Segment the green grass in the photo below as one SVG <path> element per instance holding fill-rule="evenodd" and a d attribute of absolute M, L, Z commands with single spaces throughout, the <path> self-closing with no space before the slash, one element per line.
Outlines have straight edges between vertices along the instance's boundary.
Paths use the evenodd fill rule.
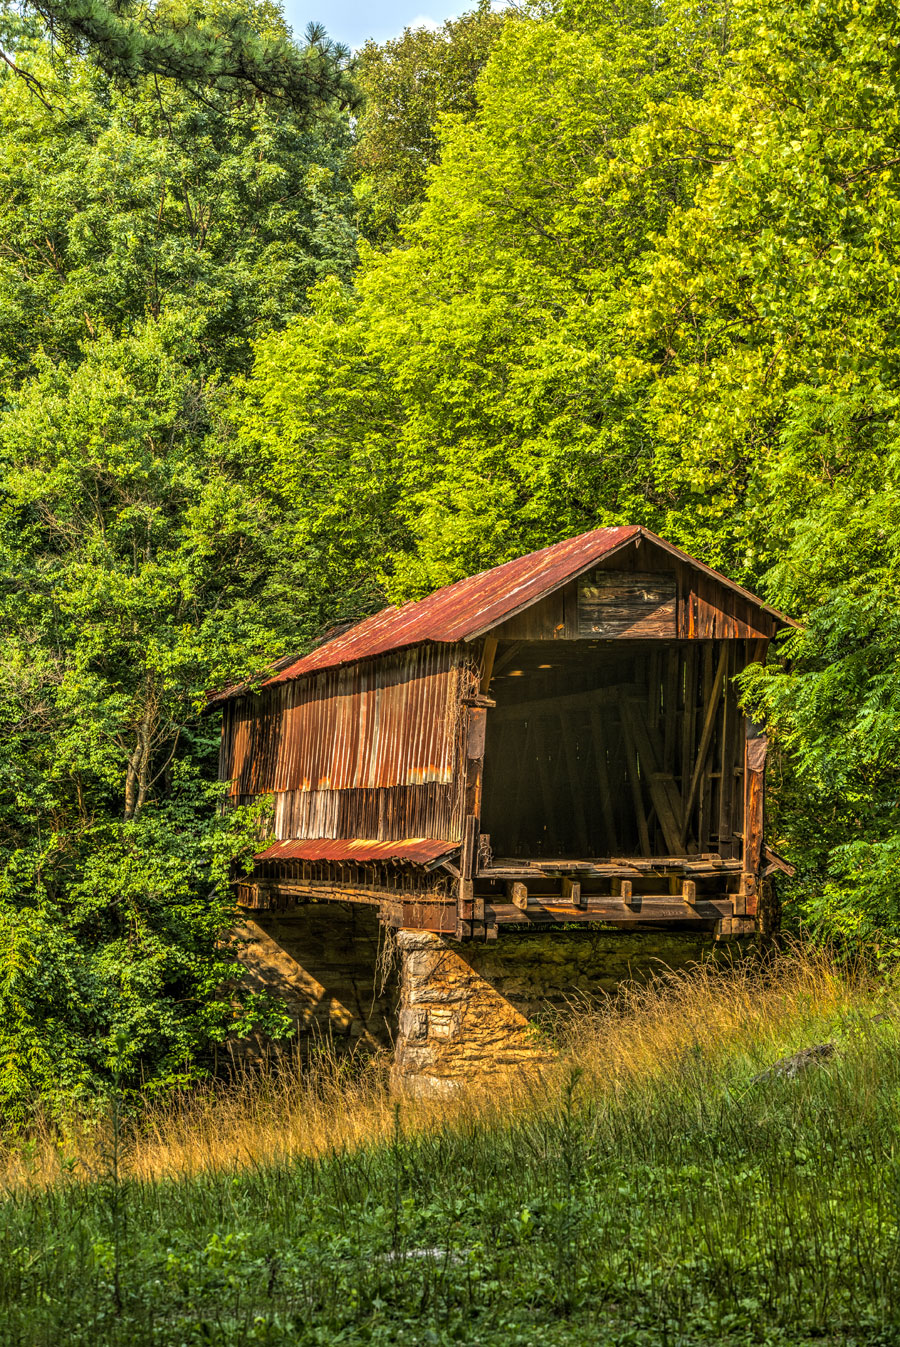
<path fill-rule="evenodd" d="M 0 1333 L 4 1347 L 74 1347 L 203 1344 L 469 1344 L 562 1347 L 572 1344 L 895 1344 L 900 1342 L 900 1034 L 892 1019 L 874 1020 L 874 1000 L 788 1015 L 781 1036 L 786 1049 L 834 1037 L 836 1056 L 797 1077 L 751 1081 L 774 1053 L 772 1036 L 695 1039 L 652 1071 L 612 1086 L 593 1070 L 570 1065 L 544 1102 L 520 1103 L 507 1121 L 483 1111 L 458 1111 L 447 1125 L 408 1135 L 403 1108 L 387 1141 L 321 1158 L 299 1157 L 175 1179 L 74 1182 L 8 1193 L 0 1236 Z"/>

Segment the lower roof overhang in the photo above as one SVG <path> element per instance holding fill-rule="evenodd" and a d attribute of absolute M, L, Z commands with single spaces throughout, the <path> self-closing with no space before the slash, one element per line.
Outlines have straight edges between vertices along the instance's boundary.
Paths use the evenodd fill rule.
<path fill-rule="evenodd" d="M 257 862 L 307 861 L 358 864 L 377 862 L 396 862 L 431 867 L 461 850 L 459 842 L 445 839 L 419 838 L 392 841 L 352 838 L 332 839 L 292 839 L 274 842 L 254 857 Z"/>

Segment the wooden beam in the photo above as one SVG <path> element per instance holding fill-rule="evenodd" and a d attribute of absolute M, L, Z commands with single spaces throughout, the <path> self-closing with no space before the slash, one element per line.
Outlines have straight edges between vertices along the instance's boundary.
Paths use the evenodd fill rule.
<path fill-rule="evenodd" d="M 590 902 L 586 908 L 575 909 L 568 905 L 532 904 L 525 911 L 510 904 L 494 904 L 491 918 L 500 926 L 519 924 L 535 927 L 561 925 L 584 922 L 618 926 L 635 926 L 663 923 L 676 927 L 711 928 L 724 916 L 730 916 L 733 910 L 731 900 L 704 900 L 691 907 L 668 895 L 642 895 L 633 897 L 632 906 L 611 898 L 598 902 Z"/>
<path fill-rule="evenodd" d="M 465 780 L 465 807 L 467 815 L 479 816 L 481 811 L 487 708 L 469 705 L 466 711 L 467 721 Z"/>
<path fill-rule="evenodd" d="M 487 637 L 484 643 L 478 693 L 473 696 L 462 697 L 462 703 L 466 708 L 466 753 L 464 791 L 465 815 L 480 817 L 482 805 L 484 761 L 488 707 L 493 705 L 487 696 L 497 645 L 496 638 Z"/>
<path fill-rule="evenodd" d="M 486 696 L 490 688 L 498 642 L 496 637 L 490 635 L 485 638 L 482 657 L 480 684 L 480 693 Z"/>
<path fill-rule="evenodd" d="M 462 842 L 460 852 L 460 877 L 465 880 L 470 880 L 474 877 L 476 866 L 479 823 L 477 816 L 467 815 L 464 821 Z"/>
<path fill-rule="evenodd" d="M 254 904 L 252 910 L 265 910 L 283 903 L 318 901 L 376 905 L 386 902 L 404 900 L 418 905 L 453 906 L 453 901 L 444 893 L 405 891 L 399 888 L 381 888 L 334 884 L 329 881 L 275 881 L 267 881 L 264 891 L 265 902 Z M 238 903 L 243 907 L 250 907 L 245 903 Z"/>
<path fill-rule="evenodd" d="M 757 875 L 761 872 L 764 841 L 764 810 L 765 770 L 768 742 L 765 736 L 746 738 L 744 754 L 744 812 L 743 829 L 744 833 L 743 870 L 750 874 Z"/>
<path fill-rule="evenodd" d="M 690 642 L 683 652 L 682 676 L 683 680 L 683 705 L 681 729 L 681 786 L 682 796 L 685 803 L 694 759 L 698 694 L 698 672 L 699 664 L 697 646 Z M 687 830 L 683 830 L 683 836 L 687 836 Z"/>
<path fill-rule="evenodd" d="M 740 877 L 739 889 L 734 899 L 734 914 L 741 916 L 755 916 L 758 903 L 758 883 L 756 875 L 744 873 Z"/>
<path fill-rule="evenodd" d="M 644 769 L 643 773 L 653 805 L 661 825 L 666 846 L 676 852 L 682 844 L 681 822 L 682 810 L 682 800 L 673 776 L 661 770 L 659 747 L 652 744 L 650 727 L 645 723 L 641 714 L 642 706 L 637 700 L 623 699 L 621 703 L 621 715 L 628 720 L 630 736 L 635 744 Z"/>
<path fill-rule="evenodd" d="M 511 858 L 497 858 L 488 866 L 482 866 L 478 872 L 479 878 L 503 881 L 517 878 L 554 879 L 568 873 L 585 877 L 614 878 L 618 877 L 637 878 L 647 875 L 659 875 L 670 870 L 677 874 L 701 877 L 741 873 L 741 861 L 736 859 L 725 861 L 714 855 L 688 857 L 613 858 L 609 860 L 560 860 L 521 861 Z"/>
<path fill-rule="evenodd" d="M 492 669 L 492 677 L 498 677 L 503 671 L 517 656 L 524 642 L 520 641 L 513 641 L 499 656 L 494 658 Z"/>
<path fill-rule="evenodd" d="M 767 866 L 764 873 L 766 878 L 776 871 L 779 871 L 792 878 L 796 875 L 796 867 L 782 857 L 769 846 L 763 845 L 762 854 Z"/>
<path fill-rule="evenodd" d="M 460 877 L 457 883 L 457 929 L 461 929 L 461 923 L 470 923 L 473 918 L 474 892 L 474 878 L 477 866 L 477 849 L 479 821 L 476 815 L 468 814 L 464 821 L 459 867 Z M 466 938 L 458 934 L 457 938 Z"/>
<path fill-rule="evenodd" d="M 731 680 L 735 673 L 735 656 L 738 649 L 732 641 L 725 646 L 729 656 L 724 679 L 720 763 L 718 838 L 720 854 L 731 857 L 734 853 L 734 825 L 735 779 L 738 755 L 742 750 L 740 731 L 743 720 Z"/>
<path fill-rule="evenodd" d="M 534 740 L 536 748 L 536 764 L 541 793 L 543 811 L 545 826 L 552 836 L 558 838 L 557 819 L 557 808 L 558 798 L 551 779 L 549 766 L 545 755 L 546 739 L 536 725 L 534 735 Z"/>
<path fill-rule="evenodd" d="M 526 784 L 530 779 L 530 774 L 528 770 L 528 753 L 529 745 L 534 737 L 534 722 L 527 721 L 524 735 L 515 734 L 513 744 L 520 747 L 518 766 L 515 775 L 515 788 L 512 818 L 514 844 L 518 847 L 521 837 L 522 813 Z"/>
<path fill-rule="evenodd" d="M 506 883 L 506 891 L 509 902 L 513 904 L 517 909 L 527 910 L 529 905 L 529 894 L 527 885 L 523 882 L 519 881 L 511 881 Z"/>
<path fill-rule="evenodd" d="M 622 732 L 626 751 L 626 768 L 632 796 L 632 802 L 637 824 L 640 848 L 643 856 L 649 856 L 651 852 L 648 824 L 642 796 L 637 753 L 629 719 L 626 715 L 622 714 L 621 719 Z M 624 705 L 624 699 L 621 700 L 620 707 Z"/>
<path fill-rule="evenodd" d="M 717 941 L 727 941 L 738 937 L 756 934 L 757 927 L 755 918 L 749 918 L 736 916 L 731 918 L 723 918 L 717 924 L 715 937 Z"/>
<path fill-rule="evenodd" d="M 575 908 L 582 908 L 587 906 L 587 896 L 582 894 L 582 885 L 581 880 L 568 877 L 563 877 L 561 887 L 561 894 L 563 901 L 571 903 Z"/>
<path fill-rule="evenodd" d="M 603 723 L 599 710 L 596 706 L 592 706 L 590 712 L 595 766 L 603 825 L 607 847 L 611 855 L 617 850 L 617 844 L 614 820 Z"/>
<path fill-rule="evenodd" d="M 728 657 L 727 644 L 723 645 L 712 686 L 705 710 L 704 722 L 687 797 L 682 818 L 681 837 L 682 846 L 687 834 L 692 813 L 697 800 L 698 791 L 714 733 L 719 702 L 722 692 Z"/>
<path fill-rule="evenodd" d="M 579 849 L 589 850 L 588 832 L 581 785 L 581 773 L 578 762 L 575 742 L 570 723 L 565 713 L 561 711 L 559 716 L 560 724 L 560 736 L 562 740 L 566 762 L 572 807 Z"/>
<path fill-rule="evenodd" d="M 419 904 L 404 902 L 392 906 L 399 917 L 400 924 L 408 929 L 425 930 L 449 934 L 454 932 L 457 919 L 452 905 L 446 904 L 441 906 L 433 905 L 428 909 Z"/>

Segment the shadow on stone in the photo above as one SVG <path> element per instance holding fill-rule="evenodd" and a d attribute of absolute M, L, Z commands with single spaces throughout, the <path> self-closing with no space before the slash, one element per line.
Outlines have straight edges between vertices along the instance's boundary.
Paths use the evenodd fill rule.
<path fill-rule="evenodd" d="M 359 905 L 314 903 L 299 906 L 286 913 L 259 913 L 237 931 L 243 942 L 240 957 L 247 971 L 248 984 L 254 991 L 266 991 L 284 1002 L 296 1027 L 294 1037 L 274 1045 L 261 1034 L 230 1045 L 231 1057 L 237 1063 L 247 1063 L 273 1052 L 287 1051 L 306 1056 L 315 1045 L 327 1044 L 338 1051 L 390 1049 L 395 1039 L 399 986 L 398 969 L 390 963 L 392 937 L 379 927 L 376 908 Z"/>

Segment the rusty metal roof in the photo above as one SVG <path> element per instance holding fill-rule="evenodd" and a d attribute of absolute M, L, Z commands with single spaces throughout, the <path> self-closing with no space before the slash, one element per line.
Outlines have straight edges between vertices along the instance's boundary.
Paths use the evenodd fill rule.
<path fill-rule="evenodd" d="M 566 584 L 600 560 L 642 536 L 789 625 L 797 624 L 731 580 L 641 526 L 615 526 L 584 533 L 448 585 L 423 599 L 382 610 L 285 666 L 258 686 L 266 687 L 424 642 L 452 643 L 477 637 Z M 246 692 L 248 685 L 243 684 L 213 695 L 211 702 Z"/>
<path fill-rule="evenodd" d="M 297 860 L 355 863 L 395 861 L 424 865 L 459 851 L 460 843 L 447 840 L 423 838 L 388 841 L 360 839 L 333 839 L 276 841 L 254 857 L 263 862 Z"/>
<path fill-rule="evenodd" d="M 437 591 L 423 599 L 382 610 L 283 669 L 262 685 L 268 685 L 426 641 L 451 643 L 474 637 L 552 592 L 605 555 L 633 539 L 641 530 L 634 526 L 601 529 L 572 538 L 466 578 Z"/>

